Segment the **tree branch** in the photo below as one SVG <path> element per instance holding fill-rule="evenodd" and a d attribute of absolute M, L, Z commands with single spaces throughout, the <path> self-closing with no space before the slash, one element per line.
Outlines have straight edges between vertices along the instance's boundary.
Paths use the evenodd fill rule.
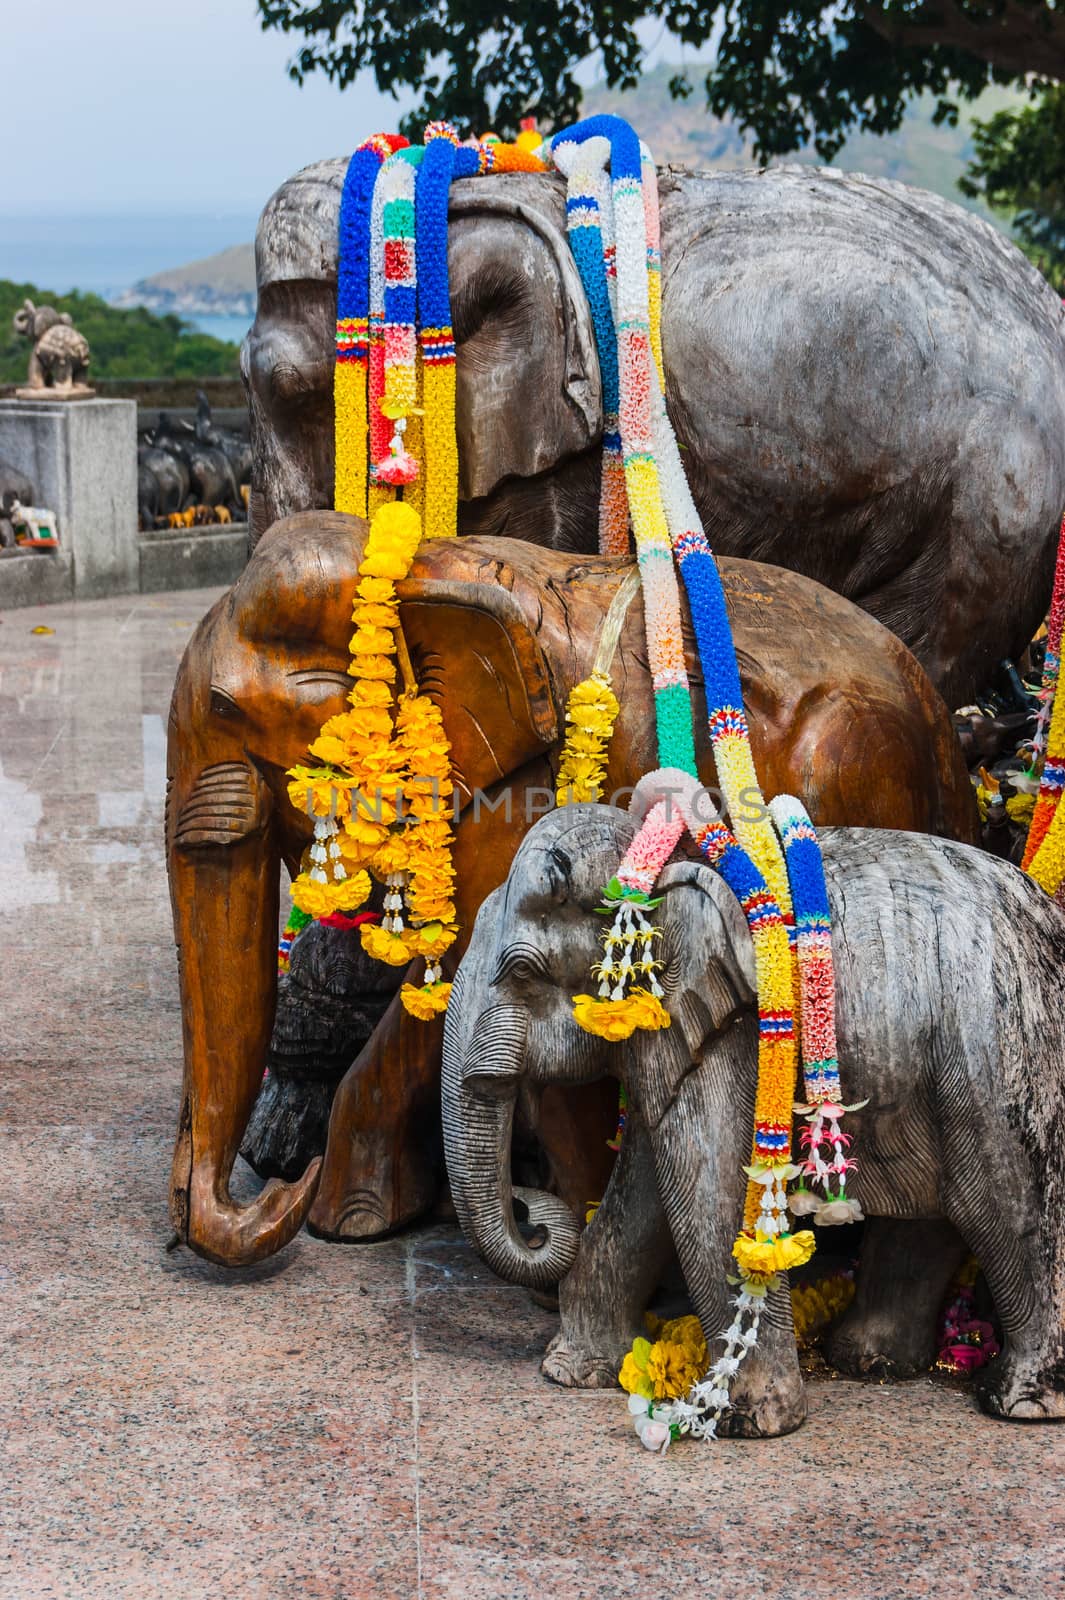
<path fill-rule="evenodd" d="M 961 10 L 952 0 L 930 0 L 918 10 L 903 13 L 871 2 L 857 6 L 857 14 L 880 37 L 897 48 L 926 49 L 937 46 L 956 49 L 1018 76 L 1032 74 L 1058 81 L 1065 80 L 1065 11 L 1051 11 L 1047 5 L 1024 4 L 1022 0 L 1006 0 L 983 20 Z"/>

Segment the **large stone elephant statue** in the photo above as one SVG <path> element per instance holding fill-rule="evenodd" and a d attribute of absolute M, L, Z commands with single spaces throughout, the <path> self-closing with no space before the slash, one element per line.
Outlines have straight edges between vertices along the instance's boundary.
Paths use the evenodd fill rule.
<path fill-rule="evenodd" d="M 292 1184 L 274 1181 L 247 1207 L 230 1199 L 229 1175 L 260 1085 L 274 1011 L 280 864 L 294 871 L 312 825 L 287 799 L 285 770 L 300 760 L 324 719 L 345 709 L 351 606 L 366 533 L 362 521 L 328 512 L 306 512 L 285 520 L 264 536 L 236 585 L 209 612 L 190 641 L 174 690 L 168 750 L 167 850 L 181 971 L 185 1042 L 183 1105 L 173 1167 L 173 1214 L 180 1233 L 199 1252 L 228 1264 L 254 1261 L 283 1246 L 308 1216 L 317 1232 L 349 1240 L 378 1236 L 421 1213 L 436 1196 L 440 1025 L 413 1021 L 395 998 L 336 1093 L 322 1172 L 317 1161 Z M 455 835 L 459 923 L 468 931 L 481 902 L 504 879 L 521 837 L 552 800 L 567 694 L 590 671 L 611 625 L 606 659 L 622 708 L 611 745 L 608 790 L 620 792 L 654 765 L 652 697 L 635 569 L 623 558 L 581 557 L 488 537 L 426 542 L 400 591 L 402 625 L 421 684 L 441 705 L 462 807 Z M 728 559 L 721 563 L 749 714 L 753 749 L 767 793 L 799 792 L 816 820 L 911 828 L 972 839 L 977 823 L 970 784 L 945 708 L 906 648 L 865 613 L 826 589 L 781 569 Z M 560 1132 L 555 1177 L 562 1192 L 583 1199 L 607 1176 L 572 1167 Z M 691 639 L 688 662 L 698 718 L 706 716 L 698 664 Z M 561 1114 L 540 1127 L 550 1154 Z M 714 775 L 708 739 L 702 740 L 705 779 Z"/>
<path fill-rule="evenodd" d="M 858 603 L 904 639 L 952 706 L 971 698 L 1001 657 L 1021 651 L 1046 609 L 1065 488 L 1065 313 L 1057 296 L 1014 247 L 985 223 L 932 194 L 856 175 L 781 166 L 760 173 L 661 173 L 664 344 L 668 406 L 700 513 L 717 552 L 777 563 L 806 574 Z M 459 181 L 452 189 L 449 241 L 452 316 L 457 342 L 457 426 L 460 462 L 460 532 L 510 535 L 579 552 L 595 547 L 602 427 L 601 392 L 592 323 L 564 231 L 564 188 L 561 178 L 512 174 Z M 345 161 L 312 164 L 281 187 L 264 209 L 257 236 L 258 310 L 241 356 L 253 425 L 252 541 L 281 515 L 333 505 L 333 375 L 338 211 Z"/>
<path fill-rule="evenodd" d="M 634 816 L 608 806 L 573 806 L 541 820 L 523 840 L 506 881 L 483 905 L 451 990 L 443 1053 L 443 1124 L 452 1196 L 464 1228 L 490 1267 L 508 1279 L 541 1288 L 561 1278 L 562 1327 L 543 1362 L 547 1374 L 567 1384 L 612 1384 L 673 1243 L 708 1342 L 729 1322 L 731 1248 L 742 1213 L 755 1093 L 757 1023 L 752 942 L 738 902 L 717 874 L 695 860 L 667 866 L 656 888 L 669 1029 L 612 1045 L 583 1032 L 573 1019 L 571 996 L 588 988 L 602 887 L 636 832 Z M 869 1216 L 858 1295 L 830 1350 L 850 1372 L 913 1373 L 934 1360 L 936 1311 L 966 1247 L 979 1257 L 1005 1332 L 1005 1354 L 986 1371 L 980 1401 L 991 1414 L 1022 1420 L 1065 1419 L 1065 1160 L 1060 1132 L 1065 1111 L 1065 917 L 1020 870 L 965 845 L 888 830 L 829 828 L 821 834 L 834 929 L 839 1054 L 845 1099 L 869 1104 L 847 1117 L 858 1168 L 848 1187 Z M 510 1188 L 510 1127 L 518 1092 L 529 1083 L 585 1081 L 605 1071 L 624 1078 L 630 1119 L 606 1196 L 586 1230 L 553 1194 Z M 758 1346 L 734 1382 L 729 1431 L 750 1436 L 788 1432 L 806 1414 L 788 1294 L 785 1286 L 770 1294 Z"/>

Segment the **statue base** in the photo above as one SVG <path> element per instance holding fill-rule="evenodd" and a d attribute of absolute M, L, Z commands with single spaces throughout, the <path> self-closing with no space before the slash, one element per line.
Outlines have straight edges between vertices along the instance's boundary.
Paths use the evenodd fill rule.
<path fill-rule="evenodd" d="M 15 389 L 15 399 L 22 401 L 30 401 L 51 403 L 57 401 L 61 402 L 94 398 L 97 392 L 92 387 L 84 385 L 74 385 L 69 388 L 63 389 L 45 387 L 37 388 L 28 387 Z"/>
<path fill-rule="evenodd" d="M 34 503 L 55 513 L 69 592 L 76 599 L 139 591 L 140 577 L 137 511 L 136 402 L 85 397 L 76 405 L 66 405 L 54 390 L 36 391 L 32 404 L 22 399 L 0 400 L 0 459 L 18 469 L 34 486 Z M 32 558 L 27 555 L 22 562 L 0 563 L 0 606 L 25 603 L 23 589 L 47 564 L 35 558 L 30 572 L 21 574 L 17 583 L 10 568 L 26 566 Z"/>

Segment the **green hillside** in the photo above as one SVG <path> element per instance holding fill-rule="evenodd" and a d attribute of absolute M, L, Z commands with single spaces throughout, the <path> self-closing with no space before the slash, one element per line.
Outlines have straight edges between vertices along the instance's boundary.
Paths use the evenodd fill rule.
<path fill-rule="evenodd" d="M 957 127 L 933 124 L 934 97 L 927 95 L 914 99 L 898 131 L 891 135 L 853 134 L 833 163 L 837 168 L 895 180 L 934 191 L 1005 228 L 1007 224 L 978 200 L 967 200 L 959 191 L 956 184 L 972 154 L 971 129 L 973 118 L 986 118 L 998 110 L 1021 103 L 1023 96 L 1012 90 L 993 87 L 972 103 L 961 107 Z M 663 62 L 647 73 L 633 90 L 621 92 L 597 84 L 583 97 L 583 114 L 610 112 L 626 117 L 651 145 L 657 162 L 729 170 L 756 165 L 750 141 L 727 119 L 718 119 L 706 109 L 696 68 L 689 73 L 696 89 L 687 101 L 672 99 L 668 83 L 680 68 Z M 815 152 L 803 151 L 784 159 L 823 166 Z"/>
<path fill-rule="evenodd" d="M 238 375 L 238 346 L 198 332 L 173 314 L 158 315 L 140 308 L 116 309 L 97 295 L 75 291 L 61 296 L 37 289 L 33 284 L 0 280 L 0 384 L 25 382 L 30 344 L 12 330 L 12 318 L 27 297 L 37 305 L 52 304 L 71 314 L 76 328 L 88 339 L 91 351 L 90 384 L 94 378 L 226 377 Z"/>

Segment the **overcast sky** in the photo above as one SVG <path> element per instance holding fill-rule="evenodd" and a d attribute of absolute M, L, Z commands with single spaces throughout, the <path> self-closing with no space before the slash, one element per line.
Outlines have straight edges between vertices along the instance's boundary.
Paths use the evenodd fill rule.
<path fill-rule="evenodd" d="M 0 0 L 0 60 L 4 61 L 0 145 L 0 214 L 256 213 L 278 184 L 302 165 L 318 157 L 344 154 L 381 126 L 393 127 L 402 113 L 393 100 L 378 93 L 371 77 L 341 92 L 317 75 L 299 89 L 284 73 L 296 40 L 259 29 L 254 0 L 46 0 Z"/>
<path fill-rule="evenodd" d="M 348 153 L 374 130 L 394 127 L 410 102 L 379 94 L 370 73 L 342 93 L 317 73 L 301 88 L 287 78 L 285 67 L 303 37 L 261 32 L 254 0 L 0 0 L 0 61 L 4 62 L 0 140 L 0 215 L 204 214 L 216 212 L 254 216 L 279 183 L 311 159 Z M 654 21 L 639 26 L 649 65 L 664 48 L 674 60 L 681 49 Z M 578 76 L 587 83 L 598 75 L 590 61 Z"/>

